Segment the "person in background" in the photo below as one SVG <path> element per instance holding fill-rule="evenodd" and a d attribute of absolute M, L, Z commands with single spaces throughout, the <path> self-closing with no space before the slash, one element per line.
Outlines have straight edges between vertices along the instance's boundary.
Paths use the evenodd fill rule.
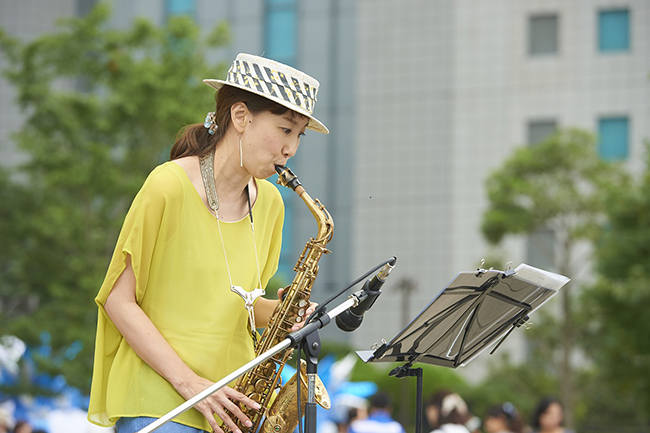
<path fill-rule="evenodd" d="M 33 427 L 28 421 L 24 420 L 21 420 L 17 421 L 14 428 L 13 433 L 33 433 Z"/>
<path fill-rule="evenodd" d="M 535 433 L 574 433 L 574 430 L 565 429 L 563 426 L 563 407 L 558 399 L 551 397 L 546 397 L 540 401 L 533 415 L 531 424 Z"/>
<path fill-rule="evenodd" d="M 486 433 L 523 433 L 525 425 L 521 416 L 512 403 L 508 402 L 501 405 L 496 405 L 489 408 L 486 414 L 483 424 Z"/>
<path fill-rule="evenodd" d="M 392 406 L 390 398 L 386 393 L 380 391 L 370 397 L 370 407 L 368 417 L 364 419 L 359 419 L 352 422 L 348 430 L 349 433 L 405 433 L 404 429 L 400 423 L 391 418 Z"/>
<path fill-rule="evenodd" d="M 427 401 L 426 400 L 424 411 L 425 431 L 431 431 L 437 428 L 439 419 L 440 403 L 440 399 L 437 394 L 431 395 Z"/>
<path fill-rule="evenodd" d="M 0 408 L 0 433 L 9 433 L 13 427 L 14 426 L 13 419 L 10 413 L 5 409 L 1 407 Z"/>
<path fill-rule="evenodd" d="M 436 427 L 432 433 L 471 433 L 467 425 L 472 418 L 467 405 L 465 401 L 457 394 L 447 390 L 443 390 L 434 395 L 430 400 L 430 405 L 436 407 L 438 412 L 437 416 Z M 433 409 L 430 414 L 433 415 Z"/>
<path fill-rule="evenodd" d="M 363 419 L 367 418 L 367 410 L 364 408 L 350 408 L 346 413 L 342 420 L 336 424 L 338 433 L 347 433 L 351 424 L 359 419 Z"/>

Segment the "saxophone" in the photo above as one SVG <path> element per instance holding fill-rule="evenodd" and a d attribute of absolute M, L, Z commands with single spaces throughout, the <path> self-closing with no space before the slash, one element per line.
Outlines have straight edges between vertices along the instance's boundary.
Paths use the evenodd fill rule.
<path fill-rule="evenodd" d="M 283 341 L 290 332 L 293 325 L 305 320 L 305 313 L 309 305 L 310 294 L 319 269 L 318 263 L 322 255 L 330 252 L 326 247 L 332 236 L 334 224 L 331 216 L 318 199 L 312 199 L 289 168 L 282 166 L 275 166 L 279 176 L 277 183 L 293 190 L 300 196 L 313 215 L 318 225 L 318 234 L 307 242 L 294 268 L 296 274 L 290 286 L 285 289 L 282 300 L 277 306 L 270 319 L 255 350 L 256 357 Z M 240 408 L 253 423 L 252 427 L 245 427 L 237 418 L 233 419 L 242 432 L 261 433 L 288 433 L 293 431 L 298 423 L 297 398 L 293 384 L 297 380 L 295 376 L 284 385 L 273 401 L 274 391 L 281 386 L 280 373 L 294 349 L 289 349 L 280 353 L 249 371 L 238 380 L 235 389 L 259 403 L 262 408 L 254 411 L 241 403 Z M 316 388 L 316 402 L 326 409 L 330 407 L 329 397 L 323 384 L 317 379 Z M 303 366 L 301 366 L 302 380 L 301 396 L 305 397 L 300 404 L 304 407 L 307 391 Z M 227 426 L 223 426 L 224 431 L 230 431 Z"/>

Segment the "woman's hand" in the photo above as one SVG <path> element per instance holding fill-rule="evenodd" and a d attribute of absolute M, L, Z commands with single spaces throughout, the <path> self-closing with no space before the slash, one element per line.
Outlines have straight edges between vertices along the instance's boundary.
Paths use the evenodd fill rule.
<path fill-rule="evenodd" d="M 309 317 L 315 310 L 318 304 L 310 301 L 310 304 L 306 311 L 304 316 L 302 316 L 302 320 L 293 325 L 291 329 L 292 332 L 301 329 L 304 325 L 306 321 Z M 282 302 L 282 296 L 285 290 L 284 288 L 280 288 L 277 293 L 279 300 L 278 302 Z"/>
<path fill-rule="evenodd" d="M 227 386 L 217 391 L 194 406 L 208 421 L 215 432 L 223 432 L 214 416 L 215 413 L 233 433 L 242 433 L 231 417 L 233 414 L 244 426 L 251 427 L 252 423 L 241 410 L 238 403 L 242 403 L 252 409 L 256 410 L 260 409 L 260 405 L 256 402 L 243 394 Z M 187 400 L 191 398 L 213 385 L 213 383 L 196 375 L 192 380 L 176 386 L 176 390 Z M 228 410 L 229 414 L 225 411 Z"/>
<path fill-rule="evenodd" d="M 179 394 L 187 400 L 191 398 L 213 385 L 210 381 L 197 375 L 177 354 L 137 303 L 135 295 L 135 277 L 129 256 L 126 261 L 126 268 L 116 281 L 104 304 L 105 311 L 131 347 L 142 360 L 173 385 Z M 240 402 L 253 409 L 259 409 L 259 404 L 231 388 L 224 387 L 195 406 L 206 418 L 215 432 L 222 432 L 214 416 L 216 413 L 234 433 L 241 433 L 231 418 L 226 414 L 225 408 L 244 425 L 251 423 L 236 404 Z"/>

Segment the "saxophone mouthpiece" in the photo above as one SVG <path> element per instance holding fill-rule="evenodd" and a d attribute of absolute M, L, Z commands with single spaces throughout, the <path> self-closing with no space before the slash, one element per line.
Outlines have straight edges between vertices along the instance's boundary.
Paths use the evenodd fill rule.
<path fill-rule="evenodd" d="M 288 167 L 279 165 L 275 165 L 275 168 L 278 174 L 278 178 L 277 183 L 283 186 L 290 188 L 295 191 L 297 187 L 302 185 L 297 177 Z"/>

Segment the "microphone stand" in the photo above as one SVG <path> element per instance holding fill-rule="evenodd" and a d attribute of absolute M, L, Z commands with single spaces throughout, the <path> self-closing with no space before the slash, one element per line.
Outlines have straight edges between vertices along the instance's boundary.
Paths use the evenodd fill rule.
<path fill-rule="evenodd" d="M 303 339 L 301 346 L 305 355 L 307 378 L 307 400 L 305 404 L 305 415 L 304 433 L 316 433 L 317 405 L 315 395 L 318 361 L 321 350 L 321 344 L 319 334 L 317 328 Z M 328 323 L 332 319 L 328 316 L 325 316 Z M 297 374 L 300 374 L 299 369 Z M 327 324 L 326 322 L 323 326 Z"/>
<path fill-rule="evenodd" d="M 317 331 L 328 324 L 334 318 L 349 308 L 357 306 L 362 300 L 355 294 L 329 312 L 323 309 L 322 314 L 300 329 L 290 334 L 282 341 L 226 376 L 206 389 L 177 407 L 139 431 L 137 433 L 150 433 L 191 408 L 228 384 L 242 376 L 248 371 L 269 359 L 278 353 L 290 347 L 296 347 L 302 344 L 307 354 L 308 392 L 305 414 L 305 426 L 310 429 L 305 433 L 316 433 L 316 425 L 315 381 L 317 366 L 317 357 L 320 352 L 320 341 Z"/>

